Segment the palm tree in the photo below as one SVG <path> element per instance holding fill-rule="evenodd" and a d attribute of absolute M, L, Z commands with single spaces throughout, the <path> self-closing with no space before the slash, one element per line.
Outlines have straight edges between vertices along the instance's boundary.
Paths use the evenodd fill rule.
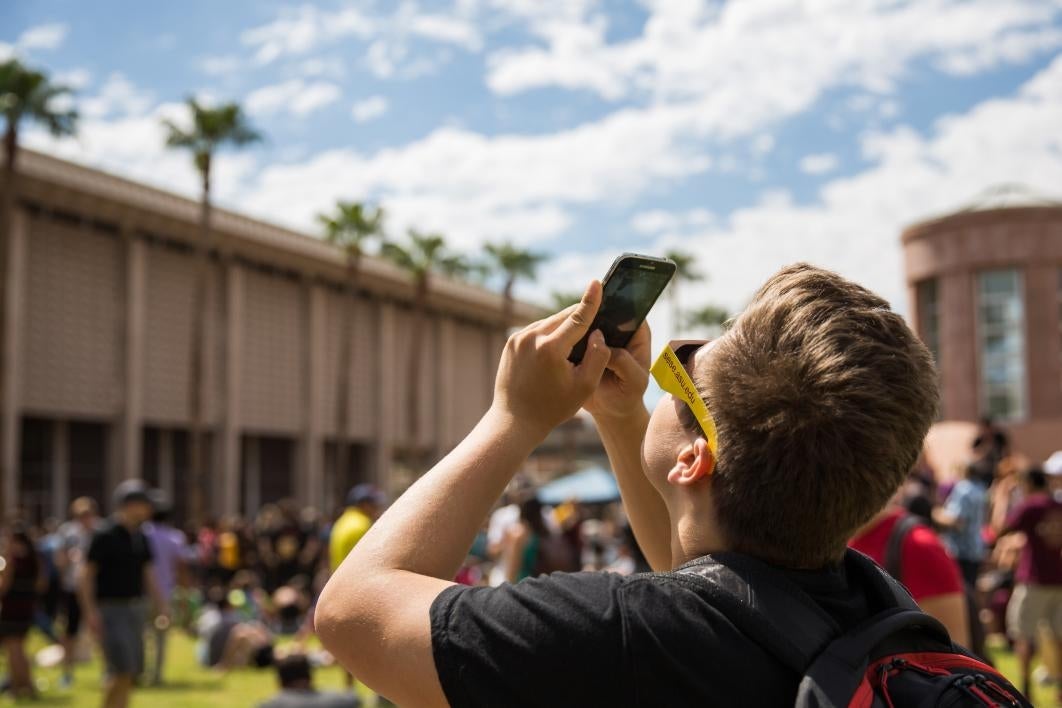
<path fill-rule="evenodd" d="M 463 257 L 448 250 L 443 235 L 435 233 L 424 233 L 409 228 L 405 245 L 387 241 L 382 245 L 381 254 L 413 275 L 415 283 L 414 317 L 411 344 L 409 352 L 407 386 L 407 413 L 409 417 L 409 429 L 414 449 L 419 441 L 419 416 L 418 385 L 420 368 L 424 318 L 426 314 L 431 274 L 436 271 L 452 276 L 461 275 L 468 272 L 471 267 Z M 414 461 L 417 455 L 411 451 L 410 462 Z"/>
<path fill-rule="evenodd" d="M 559 311 L 578 303 L 582 300 L 582 294 L 575 291 L 568 292 L 564 291 L 553 291 L 551 294 L 552 303 L 555 310 Z"/>
<path fill-rule="evenodd" d="M 679 283 L 703 280 L 704 276 L 695 269 L 696 258 L 693 254 L 683 251 L 673 250 L 665 253 L 665 257 L 673 261 L 677 267 L 669 288 L 669 297 L 672 309 L 672 322 L 673 334 L 677 336 L 679 330 L 683 325 L 681 305 L 679 298 Z"/>
<path fill-rule="evenodd" d="M 17 189 L 16 182 L 16 168 L 20 122 L 24 119 L 32 120 L 43 125 L 55 137 L 73 134 L 76 130 L 78 115 L 74 109 L 61 109 L 55 105 L 56 100 L 70 94 L 70 89 L 64 86 L 50 83 L 46 74 L 26 67 L 15 58 L 0 63 L 0 112 L 6 121 L 3 142 L 5 157 L 3 172 L 3 192 L 0 201 L 0 284 L 7 283 L 9 278 L 7 258 L 8 236 L 11 229 Z M 4 315 L 6 311 L 5 288 L 0 285 L 0 332 L 5 331 Z M 3 359 L 4 348 L 0 346 L 0 400 L 3 400 L 3 390 L 11 383 L 3 380 L 3 373 L 6 369 Z M 0 468 L 0 481 L 15 473 L 15 469 Z M 6 510 L 7 500 L 3 499 L 3 484 L 0 482 L 0 513 Z M 0 466 L 6 458 L 3 447 L 6 440 L 0 434 Z"/>
<path fill-rule="evenodd" d="M 335 492 L 341 496 L 349 463 L 349 448 L 348 435 L 350 406 L 349 364 L 351 355 L 354 310 L 350 306 L 350 297 L 356 294 L 357 284 L 366 244 L 369 239 L 380 237 L 383 232 L 384 211 L 381 207 L 372 208 L 357 202 L 338 201 L 332 214 L 319 214 L 317 218 L 324 228 L 326 241 L 341 248 L 346 257 L 347 277 L 343 289 L 343 308 L 341 312 L 341 334 L 337 372 L 336 427 L 337 442 L 335 464 Z"/>
<path fill-rule="evenodd" d="M 708 329 L 715 337 L 721 332 L 730 318 L 729 314 L 725 309 L 718 306 L 709 304 L 698 309 L 687 312 L 683 323 L 685 327 L 700 327 Z"/>
<path fill-rule="evenodd" d="M 516 282 L 521 278 L 534 279 L 538 266 L 549 258 L 546 254 L 534 252 L 518 248 L 510 242 L 506 242 L 498 244 L 487 243 L 484 248 L 494 267 L 505 276 L 503 291 L 504 302 L 503 307 L 503 322 L 506 329 L 511 325 L 514 302 L 513 293 Z"/>
<path fill-rule="evenodd" d="M 191 97 L 186 100 L 192 119 L 192 126 L 187 130 L 168 120 L 162 121 L 167 132 L 166 147 L 187 150 L 192 154 L 195 167 L 201 177 L 202 191 L 199 229 L 201 234 L 196 248 L 199 263 L 193 298 L 194 321 L 191 342 L 189 389 L 190 427 L 190 462 L 192 469 L 188 479 L 190 516 L 200 518 L 204 510 L 203 500 L 204 474 L 206 466 L 203 432 L 204 403 L 202 393 L 202 380 L 207 355 L 204 346 L 207 312 L 213 280 L 209 276 L 210 253 L 214 249 L 211 228 L 211 170 L 215 151 L 226 146 L 241 147 L 260 141 L 262 136 L 251 127 L 245 114 L 237 103 L 228 103 L 214 107 L 204 106 Z"/>

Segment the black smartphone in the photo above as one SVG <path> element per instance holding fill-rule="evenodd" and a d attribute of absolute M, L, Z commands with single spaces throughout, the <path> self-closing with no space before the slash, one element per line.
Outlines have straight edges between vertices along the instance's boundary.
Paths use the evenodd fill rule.
<path fill-rule="evenodd" d="M 590 333 L 597 329 L 601 330 L 608 347 L 622 347 L 626 346 L 676 272 L 676 264 L 668 259 L 628 253 L 624 253 L 615 260 L 604 278 L 602 303 L 594 320 L 586 335 L 574 346 L 568 358 L 572 362 L 578 364 L 583 358 Z"/>

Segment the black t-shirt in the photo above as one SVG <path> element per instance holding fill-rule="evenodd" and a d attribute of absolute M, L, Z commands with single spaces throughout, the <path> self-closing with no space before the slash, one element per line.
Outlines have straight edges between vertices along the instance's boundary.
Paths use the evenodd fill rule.
<path fill-rule="evenodd" d="M 430 611 L 434 661 L 443 690 L 451 706 L 621 706 L 792 705 L 800 678 L 747 638 L 705 597 L 667 575 L 647 574 L 627 577 L 608 573 L 560 573 L 493 588 L 454 586 L 437 596 Z M 846 629 L 870 615 L 864 592 L 849 586 L 842 567 L 814 571 L 794 571 L 785 573 Z"/>
<path fill-rule="evenodd" d="M 126 527 L 110 519 L 93 534 L 86 559 L 96 565 L 96 600 L 124 600 L 142 597 L 144 593 L 143 579 L 145 566 L 153 560 L 150 546 L 144 534 L 138 530 L 130 532 Z"/>

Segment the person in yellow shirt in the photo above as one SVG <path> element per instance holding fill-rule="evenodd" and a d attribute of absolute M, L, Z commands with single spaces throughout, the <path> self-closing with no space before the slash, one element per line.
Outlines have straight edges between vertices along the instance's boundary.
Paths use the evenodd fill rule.
<path fill-rule="evenodd" d="M 358 484 L 350 490 L 346 499 L 346 509 L 333 525 L 329 540 L 329 549 L 330 569 L 334 572 L 354 547 L 362 538 L 382 511 L 385 501 L 383 493 L 372 484 Z"/>

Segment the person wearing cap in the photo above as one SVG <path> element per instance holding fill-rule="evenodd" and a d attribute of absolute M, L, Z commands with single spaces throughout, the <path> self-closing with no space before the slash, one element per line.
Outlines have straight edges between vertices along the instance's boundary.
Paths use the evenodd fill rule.
<path fill-rule="evenodd" d="M 153 557 L 150 544 L 140 528 L 153 514 L 153 503 L 148 486 L 140 479 L 130 479 L 118 484 L 113 495 L 114 514 L 93 535 L 81 574 L 79 586 L 81 605 L 87 625 L 100 642 L 104 653 L 107 673 L 103 701 L 104 708 L 126 708 L 135 678 L 144 668 L 143 651 L 144 612 L 142 604 L 146 595 L 152 600 L 157 619 L 163 620 L 167 612 L 152 569 Z"/>
<path fill-rule="evenodd" d="M 1062 501 L 1062 450 L 1054 452 L 1043 464 L 1043 469 L 1048 478 L 1048 485 L 1053 497 L 1058 501 Z"/>
<path fill-rule="evenodd" d="M 354 486 L 348 493 L 344 512 L 333 525 L 329 538 L 330 569 L 333 573 L 369 529 L 382 510 L 385 500 L 383 493 L 372 484 L 365 483 Z"/>

